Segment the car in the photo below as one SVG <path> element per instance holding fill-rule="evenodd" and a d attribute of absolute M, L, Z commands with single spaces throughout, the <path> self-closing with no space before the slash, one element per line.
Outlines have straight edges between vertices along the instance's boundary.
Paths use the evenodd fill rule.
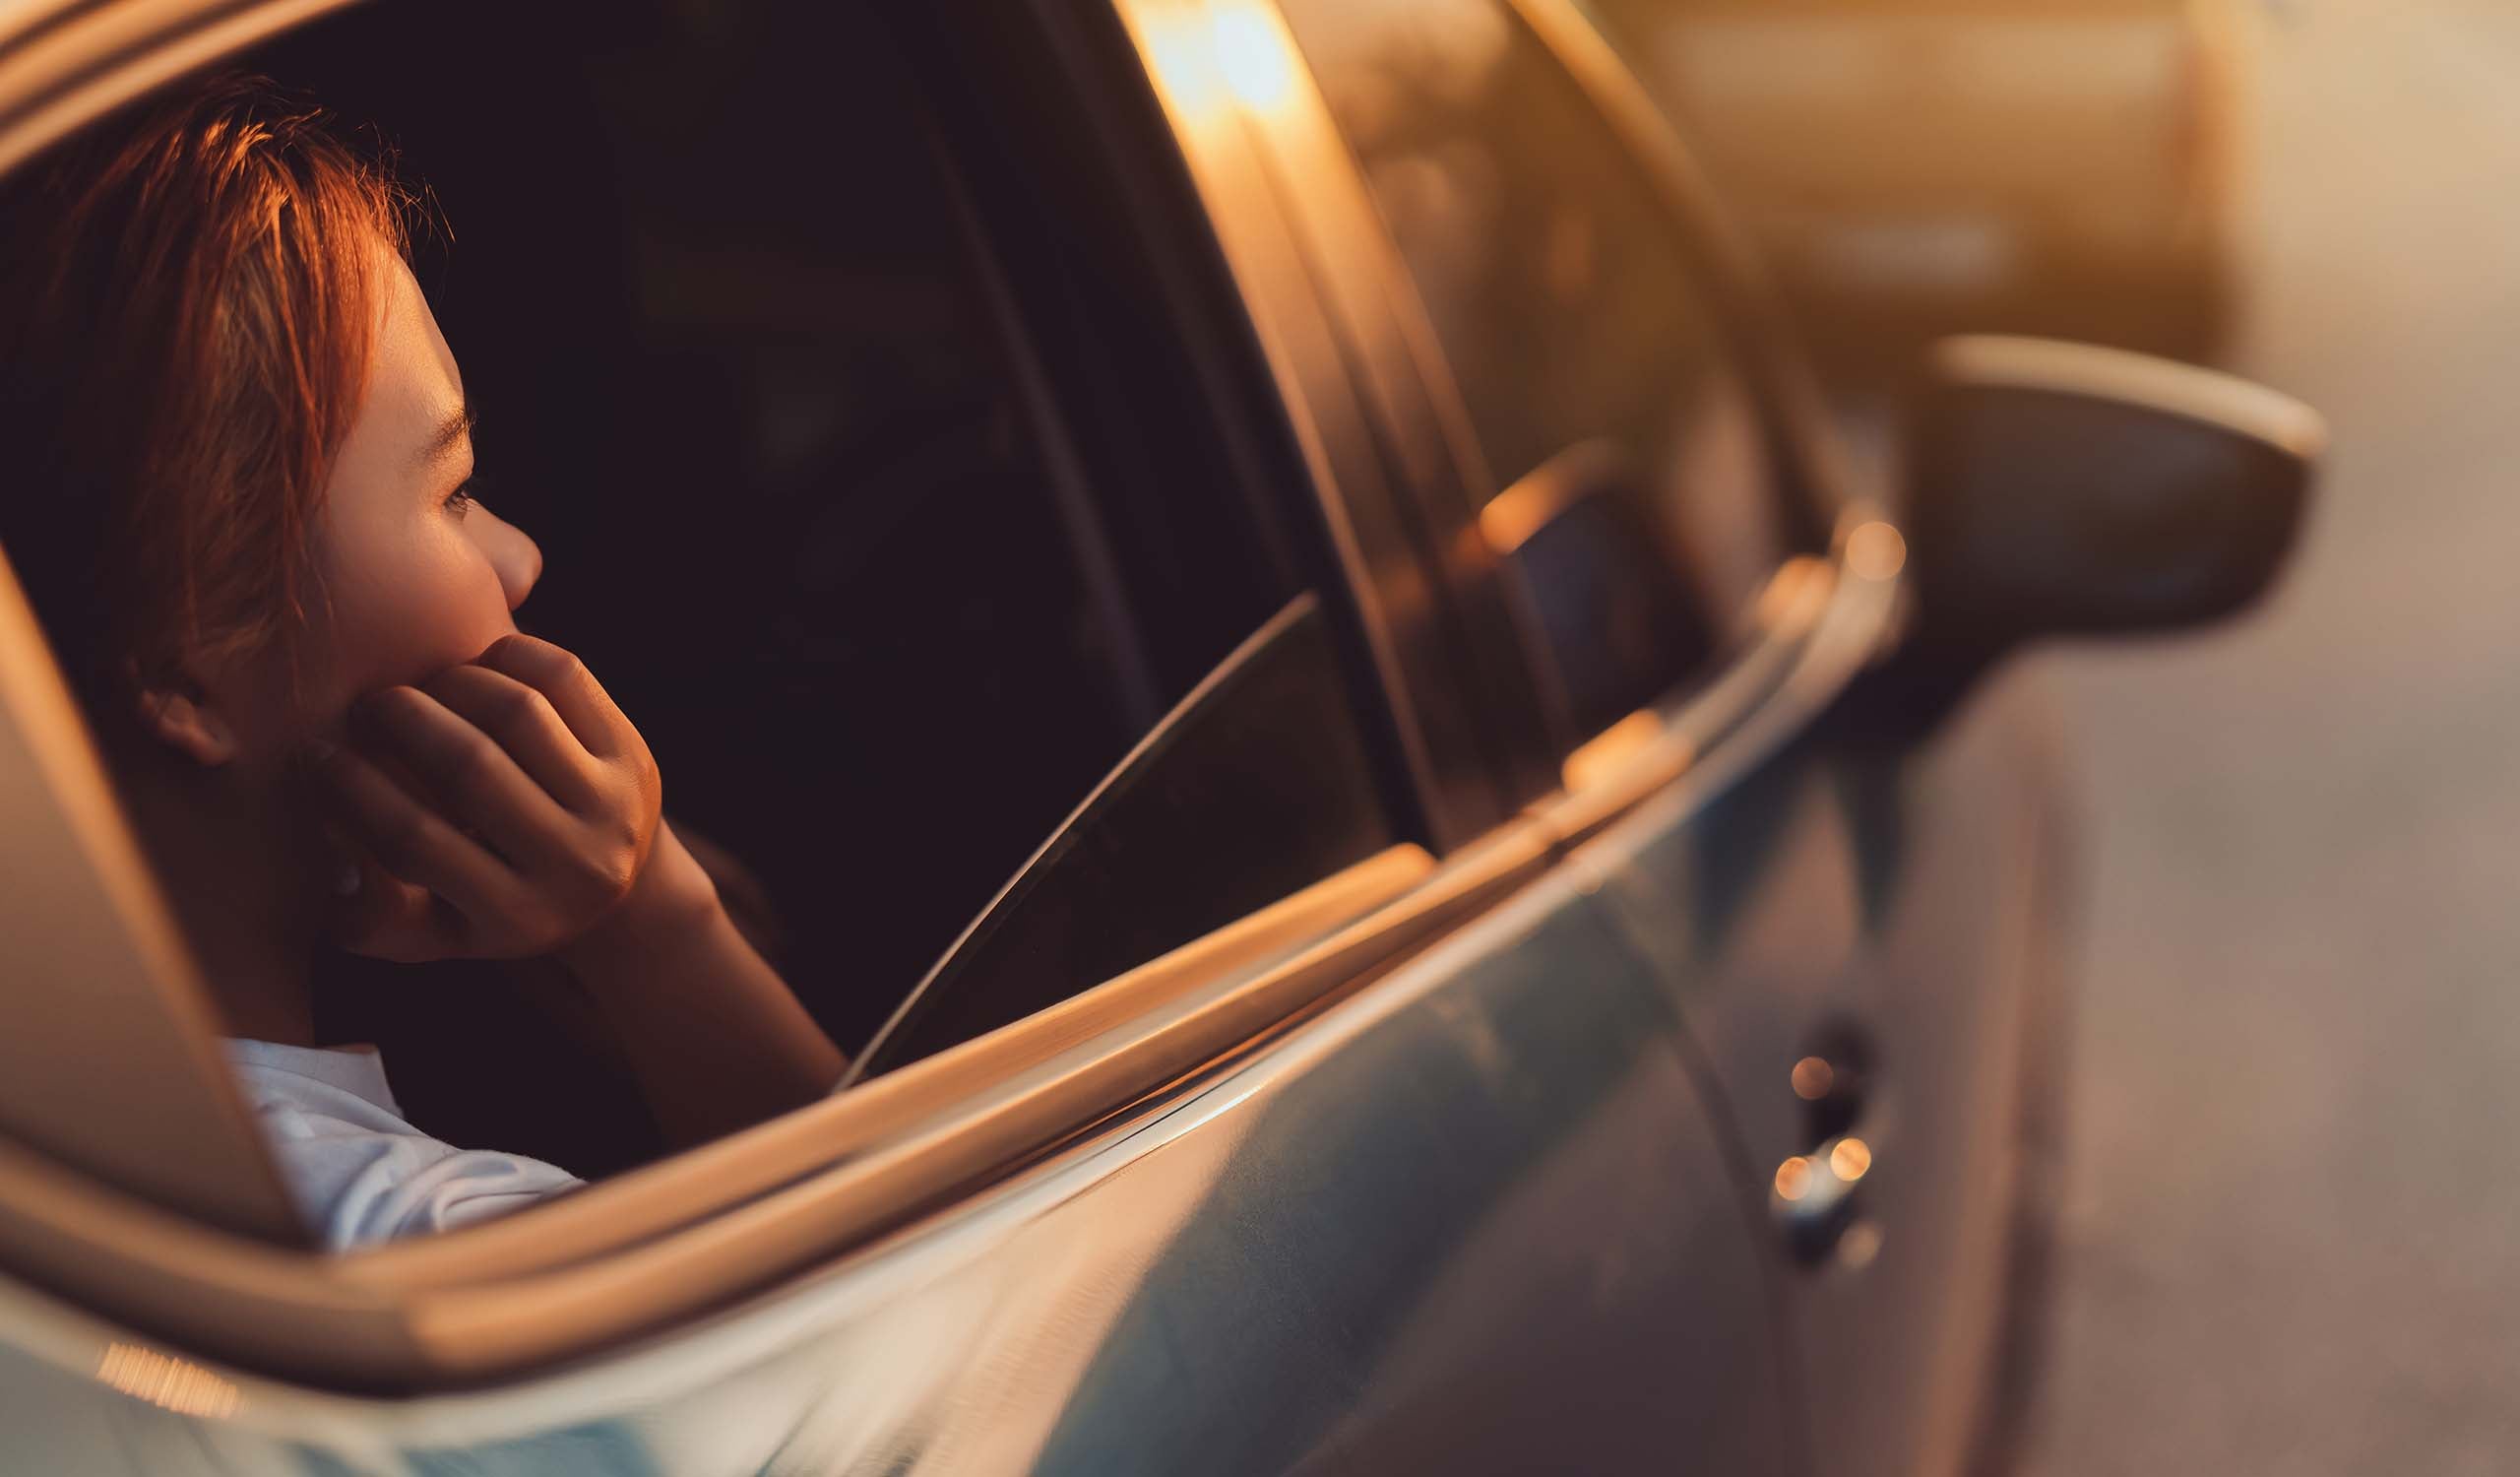
<path fill-rule="evenodd" d="M 379 123 L 450 220 L 415 264 L 466 367 L 503 512 L 536 531 L 550 570 L 524 618 L 588 658 L 661 756 L 676 817 L 753 882 L 765 946 L 854 1064 L 827 1101 L 670 1155 L 613 1078 L 495 978 L 339 991 L 327 1032 L 385 1043 L 404 1104 L 433 1133 L 549 1156 L 596 1183 L 496 1222 L 335 1254 L 313 1249 L 224 1070 L 207 1001 L 25 602 L 0 580 L 0 1447 L 10 1471 L 676 1473 L 1951 1472 L 1996 1446 L 2054 1140 L 2074 875 L 2061 739 L 2005 661 L 2030 641 L 2187 628 L 2246 607 L 2275 579 L 2307 496 L 2318 418 L 2271 389 L 2112 350 L 1983 336 L 1942 345 L 1917 386 L 1901 488 L 1862 484 L 1739 233 L 1640 84 L 1571 0 L 1140 0 L 779 4 L 34 0 L 0 12 L 0 171 L 198 68 L 254 66 Z"/>
<path fill-rule="evenodd" d="M 1660 100 L 1679 115 L 1825 348 L 1848 358 L 1955 329 L 2064 332 L 2189 357 L 2211 356 L 2226 340 L 2234 314 L 2238 199 L 2261 21 L 2249 0 L 1603 0 L 1599 10 Z"/>

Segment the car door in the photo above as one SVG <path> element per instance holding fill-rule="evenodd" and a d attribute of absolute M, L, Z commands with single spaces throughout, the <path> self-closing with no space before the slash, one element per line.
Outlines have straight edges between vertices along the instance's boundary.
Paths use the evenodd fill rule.
<path fill-rule="evenodd" d="M 439 1238 L 325 1257 L 178 1177 L 130 1169 L 253 1152 L 216 1081 L 182 1079 L 121 1159 L 0 1135 L 0 1386 L 11 1464 L 36 1469 L 572 1472 L 1611 1470 L 1683 1458 L 1726 1472 L 1785 1470 L 1790 1427 L 1754 1216 L 1673 1013 L 1587 873 L 1560 865 L 1577 832 L 1522 804 L 1537 706 L 1468 721 L 1531 674 L 1480 660 L 1481 634 L 1511 629 L 1500 586 L 1455 592 L 1425 523 L 1381 399 L 1401 383 L 1370 364 L 1267 176 L 1266 68 L 1233 9 L 1153 0 L 1102 13 L 1047 4 L 985 29 L 901 6 L 904 68 L 964 118 L 942 147 L 1005 150 L 967 174 L 969 221 L 997 248 L 994 308 L 1036 335 L 1078 308 L 1036 289 L 1054 256 L 1136 291 L 1103 303 L 1180 317 L 1036 348 L 1132 358 L 1141 338 L 1207 338 L 1166 379 L 1021 376 L 1063 427 L 1089 389 L 1163 416 L 1144 454 L 1206 440 L 1246 450 L 1294 587 L 1228 651 L 1142 661 L 1144 733 L 1040 840 L 864 1054 L 869 1078 L 822 1104 L 497 1222 Z M 170 8 L 160 34 L 81 13 L 7 38 L 29 97 L 90 113 L 198 60 L 299 23 L 307 6 Z M 666 252 L 678 326 L 741 324 L 746 285 L 796 264 L 746 252 L 720 274 Z M 73 868 L 117 825 L 91 759 L 50 852 L 12 851 L 13 877 Z M 136 947 L 126 965 L 153 987 L 178 1060 L 205 1060 L 201 1007 L 180 969 Z M 1122 578 L 1109 609 L 1148 608 L 1086 649 L 1162 644 L 1172 609 Z M 700 96 L 743 97 L 743 73 L 721 74 L 704 25 L 679 56 Z M 1241 495 L 1236 471 L 1171 482 L 1139 474 L 1175 504 Z M 1074 486 L 1109 514 L 1111 465 L 1077 431 Z M 61 693 L 12 687 L 10 711 L 75 735 Z M 41 669 L 41 637 L 12 610 L 10 674 Z M 0 110 L 21 157 L 43 112 L 20 96 Z M 587 88 L 626 87 L 617 34 Z M 991 559 L 1050 558 L 1065 546 L 1048 535 Z M 1045 179 L 1076 213 L 1027 215 Z M 682 340 L 676 364 L 708 363 L 710 344 Z M 1204 662 L 1210 671 L 1176 691 L 1163 674 Z M 79 1089 L 111 1101 L 109 1069 Z"/>
<path fill-rule="evenodd" d="M 1360 212 L 1321 181 L 1340 150 L 1290 142 L 1313 171 L 1301 195 L 1330 255 L 1386 262 L 1393 281 L 1357 295 L 1415 353 L 1431 432 L 1456 444 L 1450 477 L 1427 480 L 1428 519 L 1503 555 L 1537 618 L 1525 647 L 1563 720 L 1546 757 L 1564 763 L 1562 789 L 1535 803 L 1577 827 L 1633 804 L 1574 853 L 1685 1026 L 1680 1041 L 1737 1133 L 1744 1182 L 1760 1201 L 1801 1386 L 1800 1429 L 1816 1470 L 1953 1471 L 1984 1425 L 2022 1152 L 2024 1043 L 2056 941 L 2055 801 L 2043 731 L 2018 694 L 1996 691 L 1918 745 L 1893 748 L 1853 739 L 1842 694 L 1883 636 L 1857 613 L 1902 566 L 1901 536 L 1855 495 L 1756 276 L 1685 153 L 1576 8 L 1549 0 L 1282 0 L 1372 199 Z"/>

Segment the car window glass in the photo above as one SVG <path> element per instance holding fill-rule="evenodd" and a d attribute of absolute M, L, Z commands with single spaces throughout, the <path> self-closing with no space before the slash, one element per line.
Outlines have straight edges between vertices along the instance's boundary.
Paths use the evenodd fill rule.
<path fill-rule="evenodd" d="M 1368 748 L 1345 699 L 1331 632 L 1313 596 L 1292 603 L 1191 694 L 1056 834 L 889 1024 L 855 1070 L 879 1073 L 1003 1025 L 1200 936 L 1395 844 L 1400 839 L 1376 797 Z M 1132 866 L 1133 857 L 1177 858 L 1180 867 Z"/>
<path fill-rule="evenodd" d="M 1717 620 L 1729 621 L 1781 554 L 1755 406 L 1691 277 L 1691 252 L 1631 160 L 1557 63 L 1498 0 L 1287 0 L 1284 10 L 1362 168 L 1456 377 L 1497 489 L 1507 488 L 1576 446 L 1607 447 L 1626 463 L 1625 479 Z"/>

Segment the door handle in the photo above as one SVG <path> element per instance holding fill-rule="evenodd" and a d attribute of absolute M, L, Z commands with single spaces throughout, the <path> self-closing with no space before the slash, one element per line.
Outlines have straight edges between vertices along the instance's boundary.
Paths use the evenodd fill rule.
<path fill-rule="evenodd" d="M 1776 1170 L 1771 1188 L 1771 1210 L 1790 1255 L 1802 1264 L 1815 1265 L 1833 1256 L 1861 1218 L 1858 1187 L 1872 1171 L 1873 1152 L 1869 1143 L 1857 1135 L 1875 1084 L 1875 1056 L 1868 1033 L 1852 1020 L 1840 1018 L 1816 1030 L 1807 1051 L 1790 1069 L 1790 1087 L 1803 1106 L 1805 1151 L 1787 1158 Z"/>

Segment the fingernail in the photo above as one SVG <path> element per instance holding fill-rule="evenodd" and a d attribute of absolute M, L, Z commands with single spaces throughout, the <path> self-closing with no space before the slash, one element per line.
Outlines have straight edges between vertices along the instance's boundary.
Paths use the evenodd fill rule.
<path fill-rule="evenodd" d="M 362 888 L 362 876 L 359 865 L 354 862 L 344 863 L 334 881 L 334 891 L 337 896 L 349 897 L 357 895 Z"/>

